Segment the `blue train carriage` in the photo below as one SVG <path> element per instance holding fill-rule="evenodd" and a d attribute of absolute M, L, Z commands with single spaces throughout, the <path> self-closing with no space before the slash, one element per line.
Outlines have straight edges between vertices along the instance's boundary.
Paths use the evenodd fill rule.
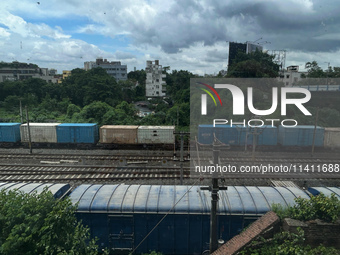
<path fill-rule="evenodd" d="M 3 147 L 10 147 L 14 145 L 18 145 L 19 144 L 21 140 L 20 131 L 20 127 L 21 123 L 0 123 L 0 146 Z"/>
<path fill-rule="evenodd" d="M 209 145 L 213 143 L 214 136 L 221 142 L 224 144 L 229 144 L 233 148 L 243 148 L 244 145 L 251 146 L 253 143 L 253 132 L 259 133 L 256 137 L 256 146 L 260 146 L 261 149 L 273 149 L 277 144 L 277 127 L 273 127 L 269 125 L 265 125 L 261 127 L 255 129 L 250 127 L 245 127 L 241 125 L 232 125 L 234 126 L 226 125 L 215 125 L 215 127 L 212 125 L 199 125 L 198 136 L 198 141 L 200 144 Z"/>
<path fill-rule="evenodd" d="M 57 140 L 58 144 L 70 146 L 74 146 L 80 148 L 87 148 L 95 146 L 99 140 L 99 132 L 97 124 L 93 123 L 63 123 L 56 127 L 57 136 Z"/>
<path fill-rule="evenodd" d="M 315 127 L 311 125 L 298 125 L 294 127 L 289 127 L 279 126 L 278 139 L 278 144 L 284 147 L 291 149 L 302 149 L 310 147 L 313 145 L 313 141 L 314 131 Z M 323 127 L 317 126 L 315 132 L 315 136 L 314 147 L 323 147 L 324 143 L 324 134 L 325 130 Z"/>
<path fill-rule="evenodd" d="M 229 126 L 231 125 L 214 125 L 216 126 L 205 124 L 203 124 L 198 126 L 198 141 L 200 144 L 207 145 L 212 145 L 215 137 L 222 143 L 228 145 L 235 146 L 239 146 L 240 144 L 240 130 L 234 126 L 234 127 Z"/>
<path fill-rule="evenodd" d="M 243 146 L 247 145 L 248 146 L 253 146 L 253 143 L 254 133 L 256 133 L 255 137 L 255 141 L 257 150 L 274 150 L 277 145 L 278 141 L 278 128 L 275 126 L 267 125 L 263 125 L 265 126 L 253 128 L 255 127 L 245 127 L 241 126 L 236 128 L 240 130 L 240 145 Z"/>
<path fill-rule="evenodd" d="M 73 203 L 78 205 L 77 212 L 77 217 L 82 220 L 84 224 L 89 226 L 91 230 L 91 235 L 99 238 L 99 249 L 109 248 L 111 252 L 121 253 L 135 250 L 134 254 L 148 253 L 151 249 L 167 254 L 200 254 L 209 248 L 210 215 L 211 195 L 209 191 L 201 190 L 199 186 L 148 185 L 89 185 L 85 184 L 77 187 L 70 196 Z M 243 228 L 270 210 L 273 203 L 278 203 L 284 206 L 293 205 L 296 197 L 308 198 L 307 194 L 301 189 L 288 187 L 256 187 L 230 186 L 227 190 L 219 192 L 218 216 L 218 236 L 225 241 L 240 233 Z M 159 224 L 143 243 L 142 241 L 157 224 Z M 170 210 L 170 214 L 163 218 Z"/>
<path fill-rule="evenodd" d="M 55 198 L 62 198 L 67 195 L 68 195 L 71 190 L 71 188 L 70 184 L 66 184 L 46 183 L 1 183 L 0 181 L 0 190 L 7 190 L 5 191 L 15 190 L 26 193 L 31 194 L 29 193 L 37 192 L 37 194 L 40 194 L 45 188 L 52 193 Z"/>

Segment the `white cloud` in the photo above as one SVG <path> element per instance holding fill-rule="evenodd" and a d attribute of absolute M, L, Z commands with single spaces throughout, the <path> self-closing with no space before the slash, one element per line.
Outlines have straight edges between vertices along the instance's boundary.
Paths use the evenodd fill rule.
<path fill-rule="evenodd" d="M 0 4 L 0 33 L 2 52 L 0 56 L 2 61 L 20 60 L 34 62 L 42 66 L 60 69 L 71 69 L 83 66 L 83 61 L 90 61 L 100 56 L 112 60 L 117 60 L 127 65 L 130 71 L 135 65 L 138 69 L 145 68 L 145 60 L 159 59 L 161 64 L 176 69 L 189 70 L 200 74 L 217 72 L 222 69 L 226 69 L 228 45 L 225 41 L 245 42 L 263 38 L 262 42 L 269 41 L 263 46 L 268 49 L 287 49 L 286 65 L 299 63 L 302 67 L 306 61 L 317 60 L 320 64 L 326 61 L 331 62 L 333 66 L 340 66 L 335 54 L 339 53 L 338 39 L 340 40 L 339 32 L 340 19 L 336 10 L 337 2 L 332 0 L 289 0 L 285 1 L 269 0 L 216 1 L 208 0 L 167 1 L 155 0 L 118 0 L 114 1 L 92 0 L 41 0 L 39 5 L 36 1 L 24 0 L 2 0 Z M 109 47 L 109 42 L 98 43 L 95 39 L 86 43 L 87 37 L 93 39 L 97 34 L 117 40 L 121 35 L 128 39 L 126 46 L 122 43 Z M 74 38 L 85 38 L 80 40 Z"/>

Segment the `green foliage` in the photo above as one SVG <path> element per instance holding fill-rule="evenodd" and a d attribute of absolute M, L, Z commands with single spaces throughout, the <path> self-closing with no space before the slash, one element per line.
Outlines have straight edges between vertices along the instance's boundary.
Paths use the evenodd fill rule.
<path fill-rule="evenodd" d="M 313 196 L 309 199 L 302 198 L 300 197 L 295 199 L 296 204 L 294 206 L 286 207 L 285 208 L 278 204 L 273 204 L 272 209 L 281 219 L 286 218 L 290 218 L 305 221 L 318 219 L 323 220 L 329 222 L 336 222 L 340 216 L 340 201 L 333 192 L 330 197 L 325 196 L 322 192 L 318 196 Z"/>
<path fill-rule="evenodd" d="M 245 255 L 251 254 L 254 255 L 270 255 L 274 254 L 287 255 L 294 255 L 298 254 L 305 255 L 315 255 L 319 254 L 326 255 L 330 255 L 339 254 L 339 251 L 334 248 L 330 247 L 325 247 L 321 245 L 315 248 L 311 248 L 310 246 L 304 244 L 304 232 L 299 227 L 297 234 L 289 232 L 282 232 L 275 235 L 273 239 L 267 239 L 262 238 L 258 241 L 254 241 L 249 247 L 239 253 Z"/>
<path fill-rule="evenodd" d="M 312 196 L 310 199 L 296 198 L 296 203 L 291 209 L 291 218 L 306 221 L 310 220 L 319 219 L 329 222 L 335 222 L 340 216 L 340 202 L 334 193 L 329 197 L 327 197 L 322 193 L 317 196 Z"/>
<path fill-rule="evenodd" d="M 89 229 L 84 227 L 81 223 L 76 220 L 74 213 L 76 209 L 72 204 L 69 198 L 62 200 L 55 199 L 52 194 L 45 189 L 41 194 L 34 193 L 30 194 L 13 191 L 0 191 L 0 255 L 13 254 L 25 254 L 29 255 L 42 254 L 50 255 L 51 254 L 97 254 L 97 247 L 94 240 L 90 238 Z"/>

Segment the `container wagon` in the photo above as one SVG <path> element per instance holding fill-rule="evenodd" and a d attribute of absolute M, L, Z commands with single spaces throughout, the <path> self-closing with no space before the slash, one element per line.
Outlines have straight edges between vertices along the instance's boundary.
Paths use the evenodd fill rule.
<path fill-rule="evenodd" d="M 233 147 L 238 147 L 246 145 L 253 145 L 253 136 L 254 128 L 250 128 L 241 126 L 219 125 L 214 126 L 212 125 L 199 125 L 199 131 L 198 133 L 199 137 L 198 141 L 202 144 L 212 144 L 215 136 L 222 143 L 231 145 Z M 277 145 L 277 129 L 278 128 L 266 125 L 255 130 L 258 134 L 256 137 L 256 145 L 259 146 L 271 148 Z"/>
<path fill-rule="evenodd" d="M 113 148 L 128 147 L 126 148 L 132 147 L 138 145 L 138 139 L 137 134 L 138 126 L 130 125 L 105 125 L 100 128 L 100 141 L 101 145 L 105 148 Z"/>
<path fill-rule="evenodd" d="M 97 124 L 89 123 L 63 123 L 56 127 L 57 136 L 57 140 L 58 144 L 81 147 L 94 147 L 97 143 L 99 139 L 98 128 Z"/>
<path fill-rule="evenodd" d="M 19 144 L 21 140 L 20 133 L 20 127 L 21 123 L 0 123 L 0 146 L 3 147 L 10 147 Z"/>
<path fill-rule="evenodd" d="M 173 147 L 175 142 L 175 137 L 174 133 L 175 127 L 173 126 L 139 126 L 137 132 L 137 137 L 138 143 L 139 145 L 148 146 L 152 145 L 158 147 Z"/>
<path fill-rule="evenodd" d="M 282 146 L 294 149 L 294 147 L 300 148 L 309 147 L 313 145 L 314 130 L 314 126 L 298 125 L 294 127 L 287 127 L 279 126 L 278 137 L 278 143 Z M 324 141 L 324 128 L 317 126 L 315 132 L 315 138 L 314 145 L 318 147 L 323 147 Z"/>
<path fill-rule="evenodd" d="M 48 146 L 48 147 L 57 143 L 57 134 L 56 127 L 62 123 L 29 123 L 31 138 L 31 142 L 32 142 L 34 146 Z M 21 141 L 24 143 L 28 143 L 29 139 L 27 123 L 21 125 L 20 128 Z"/>
<path fill-rule="evenodd" d="M 147 185 L 89 185 L 85 184 L 77 187 L 70 195 L 72 202 L 77 205 L 77 217 L 90 227 L 91 235 L 99 238 L 99 249 L 109 248 L 111 252 L 117 253 L 130 252 L 137 248 L 135 254 L 147 253 L 153 250 L 167 254 L 200 254 L 209 248 L 210 215 L 211 195 L 208 190 L 201 190 L 199 186 Z M 284 206 L 293 205 L 296 197 L 310 198 L 304 191 L 298 188 L 284 187 L 256 187 L 230 186 L 227 191 L 219 191 L 218 218 L 218 236 L 225 241 L 240 233 L 243 228 L 270 210 L 273 203 L 279 203 Z M 169 211 L 171 211 L 158 226 L 138 248 L 136 247 Z"/>
<path fill-rule="evenodd" d="M 240 144 L 240 132 L 236 127 L 232 127 L 229 125 L 216 125 L 215 127 L 212 125 L 199 125 L 198 134 L 198 142 L 205 145 L 212 145 L 215 137 L 222 143 L 237 146 L 241 145 Z"/>
<path fill-rule="evenodd" d="M 339 149 L 340 147 L 340 128 L 325 128 L 324 135 L 324 147 L 327 149 Z"/>

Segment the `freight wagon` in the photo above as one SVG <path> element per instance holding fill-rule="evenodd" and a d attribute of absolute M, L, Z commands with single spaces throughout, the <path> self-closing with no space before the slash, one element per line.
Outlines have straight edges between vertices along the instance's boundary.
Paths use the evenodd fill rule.
<path fill-rule="evenodd" d="M 98 128 L 97 124 L 89 123 L 64 123 L 56 126 L 57 136 L 57 140 L 58 144 L 62 144 L 72 146 L 76 145 L 78 147 L 82 147 L 87 148 L 96 145 L 99 139 Z"/>
<path fill-rule="evenodd" d="M 317 125 L 316 130 L 314 126 L 299 125 L 295 127 L 287 127 L 279 126 L 278 141 L 279 144 L 283 146 L 292 147 L 303 147 L 312 146 L 313 144 L 313 139 L 314 141 L 314 145 L 317 146 L 323 146 L 324 136 L 324 128 L 318 126 Z M 315 138 L 314 135 L 314 128 L 315 130 Z"/>
<path fill-rule="evenodd" d="M 260 150 L 282 150 L 286 151 L 295 150 L 305 150 L 309 148 L 313 145 L 313 140 L 315 148 L 323 148 L 326 143 L 328 148 L 335 148 L 340 147 L 340 134 L 333 129 L 329 129 L 327 133 L 327 139 L 325 142 L 325 128 L 316 126 L 314 138 L 314 126 L 298 125 L 294 127 L 287 127 L 279 126 L 278 128 L 270 126 L 265 126 L 254 129 L 255 128 L 248 128 L 241 126 L 219 125 L 214 126 L 212 125 L 199 125 L 198 130 L 198 143 L 205 145 L 211 145 L 215 136 L 221 143 L 228 144 L 235 149 L 240 149 L 246 146 L 251 146 L 253 143 L 253 132 L 257 133 L 256 140 L 256 147 Z"/>
<path fill-rule="evenodd" d="M 56 198 L 62 198 L 69 195 L 72 202 L 77 205 L 76 217 L 82 220 L 84 225 L 90 227 L 91 237 L 98 237 L 99 251 L 107 247 L 113 254 L 126 254 L 134 251 L 134 254 L 148 253 L 153 250 L 167 254 L 200 254 L 204 251 L 209 249 L 210 215 L 211 195 L 209 191 L 202 190 L 200 186 L 150 185 L 98 185 L 84 184 L 77 187 L 70 193 L 70 184 L 12 183 L 0 183 L 0 190 L 17 190 L 28 193 L 35 192 L 41 192 L 46 186 Z M 340 187 L 314 187 L 308 188 L 308 192 L 299 188 L 289 187 L 228 186 L 228 190 L 219 191 L 218 211 L 217 215 L 218 237 L 225 241 L 240 233 L 245 227 L 270 210 L 273 204 L 279 204 L 284 207 L 295 204 L 294 199 L 298 197 L 309 199 L 309 194 L 318 195 L 323 192 L 327 197 L 334 193 L 340 200 Z"/>
<path fill-rule="evenodd" d="M 30 137 L 31 135 L 31 142 L 35 144 L 35 146 L 39 146 L 55 144 L 57 143 L 57 134 L 56 127 L 62 123 L 29 123 Z M 26 143 L 30 142 L 29 141 L 29 136 L 27 123 L 21 125 L 20 128 L 21 142 Z"/>
<path fill-rule="evenodd" d="M 0 146 L 3 147 L 7 147 L 12 146 L 16 144 L 20 143 L 21 138 L 20 135 L 20 127 L 21 123 L 0 123 Z"/>
<path fill-rule="evenodd" d="M 152 148 L 173 149 L 175 143 L 174 126 L 135 126 L 113 125 L 105 125 L 98 129 L 98 125 L 93 123 L 29 123 L 32 147 L 53 147 L 90 148 L 119 148 L 123 149 L 138 148 Z M 27 146 L 29 139 L 28 127 L 27 124 L 13 123 L 0 123 L 0 146 L 7 147 L 13 146 L 15 142 Z"/>
<path fill-rule="evenodd" d="M 100 128 L 100 142 L 103 147 L 108 148 L 148 148 L 152 147 L 159 148 L 173 148 L 175 141 L 175 137 L 174 133 L 175 127 L 173 126 L 135 126 L 113 125 L 105 125 Z"/>
<path fill-rule="evenodd" d="M 198 142 L 202 144 L 212 144 L 215 137 L 216 137 L 218 141 L 222 142 L 223 144 L 227 144 L 234 148 L 239 148 L 246 145 L 253 145 L 253 132 L 257 132 L 256 141 L 256 146 L 262 146 L 264 149 L 268 146 L 277 146 L 277 127 L 274 127 L 266 125 L 260 128 L 250 128 L 242 126 L 218 125 L 215 126 L 211 125 L 199 125 L 198 132 Z"/>
<path fill-rule="evenodd" d="M 211 195 L 208 190 L 201 190 L 199 186 L 147 185 L 79 185 L 70 196 L 73 203 L 78 205 L 77 217 L 90 227 L 92 236 L 97 236 L 99 240 L 99 249 L 107 247 L 116 254 L 128 253 L 136 249 L 135 254 L 147 253 L 153 250 L 167 254 L 201 254 L 205 250 L 209 249 L 210 213 Z M 227 190 L 219 192 L 218 216 L 218 236 L 225 241 L 240 233 L 243 228 L 270 210 L 273 203 L 278 203 L 284 206 L 295 204 L 294 198 L 298 197 L 309 198 L 306 192 L 297 188 L 285 187 L 256 187 L 230 186 Z M 158 223 L 159 224 L 146 240 L 141 242 Z"/>
<path fill-rule="evenodd" d="M 325 148 L 332 149 L 339 149 L 340 147 L 340 128 L 325 128 L 324 135 L 324 144 L 323 144 Z"/>

